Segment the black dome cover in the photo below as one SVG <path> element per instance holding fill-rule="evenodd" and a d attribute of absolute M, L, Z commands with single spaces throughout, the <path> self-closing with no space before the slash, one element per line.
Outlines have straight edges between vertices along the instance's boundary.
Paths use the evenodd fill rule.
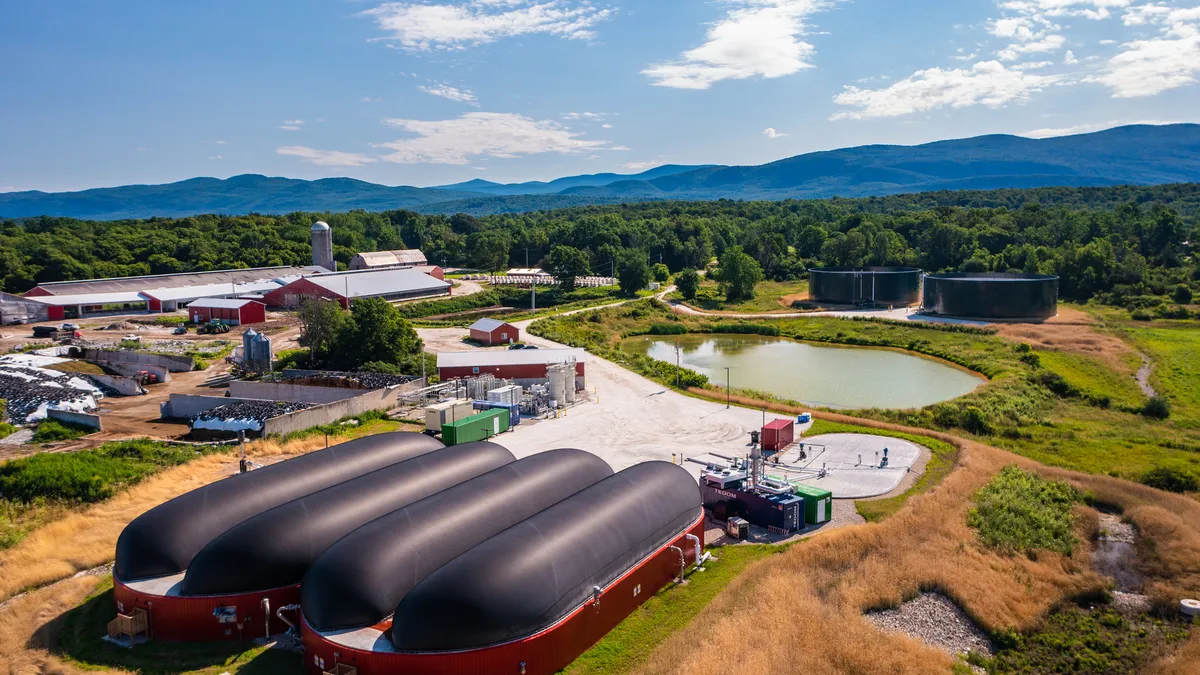
<path fill-rule="evenodd" d="M 198 551 L 227 529 L 270 508 L 380 468 L 442 448 L 442 443 L 426 435 L 412 432 L 393 432 L 360 438 L 244 474 L 235 475 L 189 492 L 157 506 L 133 520 L 121 533 L 116 546 L 115 575 L 120 580 L 131 581 L 180 573 L 186 569 Z"/>
<path fill-rule="evenodd" d="M 514 456 L 506 449 L 491 442 L 473 442 L 442 449 L 385 467 L 297 499 L 254 516 L 229 529 L 204 547 L 191 561 L 182 584 L 181 595 L 212 595 L 250 592 L 298 584 L 313 561 L 337 540 L 371 520 L 514 461 Z"/>
<path fill-rule="evenodd" d="M 413 588 L 395 610 L 391 635 L 395 648 L 401 651 L 442 651 L 480 648 L 529 636 L 559 621 L 591 596 L 594 585 L 603 588 L 689 526 L 700 515 L 701 503 L 697 482 L 683 468 L 662 461 L 637 464 L 598 483 L 483 542 L 431 574 Z"/>
<path fill-rule="evenodd" d="M 521 459 L 376 519 L 336 542 L 312 564 L 301 586 L 303 611 L 310 624 L 320 632 L 371 625 L 387 617 L 410 589 L 435 570 L 482 541 L 614 474 L 609 466 L 595 455 L 574 449 L 556 449 Z"/>

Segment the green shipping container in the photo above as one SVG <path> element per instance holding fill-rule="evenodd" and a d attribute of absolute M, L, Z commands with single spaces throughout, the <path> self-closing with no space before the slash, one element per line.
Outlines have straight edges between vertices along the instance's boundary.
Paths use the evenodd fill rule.
<path fill-rule="evenodd" d="M 508 431 L 510 410 L 501 408 L 489 410 L 442 425 L 442 441 L 447 447 L 463 443 L 486 440 L 501 433 Z"/>
<path fill-rule="evenodd" d="M 805 520 L 807 524 L 819 524 L 828 521 L 832 514 L 832 493 L 827 490 L 804 484 L 796 484 L 794 493 L 803 497 L 805 502 Z"/>

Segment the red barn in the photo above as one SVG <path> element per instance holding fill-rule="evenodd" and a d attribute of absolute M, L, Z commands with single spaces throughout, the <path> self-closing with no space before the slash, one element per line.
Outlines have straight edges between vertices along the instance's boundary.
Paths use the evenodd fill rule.
<path fill-rule="evenodd" d="M 547 366 L 563 363 L 575 363 L 576 390 L 585 388 L 585 370 L 586 350 L 569 347 L 566 349 L 479 350 L 467 352 L 444 352 L 436 355 L 440 381 L 477 376 L 488 372 L 499 378 L 513 380 L 515 384 L 525 386 L 536 383 L 544 383 L 548 377 Z"/>
<path fill-rule="evenodd" d="M 470 326 L 470 338 L 478 342 L 489 345 L 507 344 L 519 341 L 519 329 L 511 324 L 493 318 L 481 318 Z"/>
<path fill-rule="evenodd" d="M 335 300 L 347 309 L 354 300 L 366 297 L 379 297 L 391 301 L 451 295 L 451 284 L 412 268 L 392 268 L 390 269 L 351 271 L 306 276 L 266 293 L 264 297 L 267 305 L 273 307 L 298 307 L 309 298 L 326 298 Z"/>
<path fill-rule="evenodd" d="M 243 325 L 266 322 L 265 303 L 250 299 L 203 298 L 193 301 L 187 308 L 187 314 L 194 323 L 206 323 L 212 320 L 217 320 L 230 325 Z"/>

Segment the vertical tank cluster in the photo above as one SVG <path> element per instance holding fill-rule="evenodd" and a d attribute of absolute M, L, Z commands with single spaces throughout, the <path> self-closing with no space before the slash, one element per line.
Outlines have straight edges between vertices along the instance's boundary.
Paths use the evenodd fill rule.
<path fill-rule="evenodd" d="M 313 259 L 313 265 L 324 268 L 332 272 L 337 270 L 333 255 L 332 231 L 329 225 L 322 221 L 317 221 L 312 225 L 311 232 Z"/>

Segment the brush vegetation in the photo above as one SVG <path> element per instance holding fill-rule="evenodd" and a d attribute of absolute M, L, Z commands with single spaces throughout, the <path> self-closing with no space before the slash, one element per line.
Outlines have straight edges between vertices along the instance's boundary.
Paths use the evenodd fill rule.
<path fill-rule="evenodd" d="M 967 514 L 968 524 L 977 530 L 982 543 L 991 548 L 1010 553 L 1046 550 L 1071 555 L 1077 542 L 1073 529 L 1073 507 L 1081 498 L 1080 492 L 1063 482 L 1043 479 L 1035 474 L 1010 465 L 1004 469 L 974 495 L 974 505 Z"/>
<path fill-rule="evenodd" d="M 95 432 L 94 428 L 48 418 L 39 422 L 32 438 L 32 443 L 45 443 L 70 440 Z"/>

